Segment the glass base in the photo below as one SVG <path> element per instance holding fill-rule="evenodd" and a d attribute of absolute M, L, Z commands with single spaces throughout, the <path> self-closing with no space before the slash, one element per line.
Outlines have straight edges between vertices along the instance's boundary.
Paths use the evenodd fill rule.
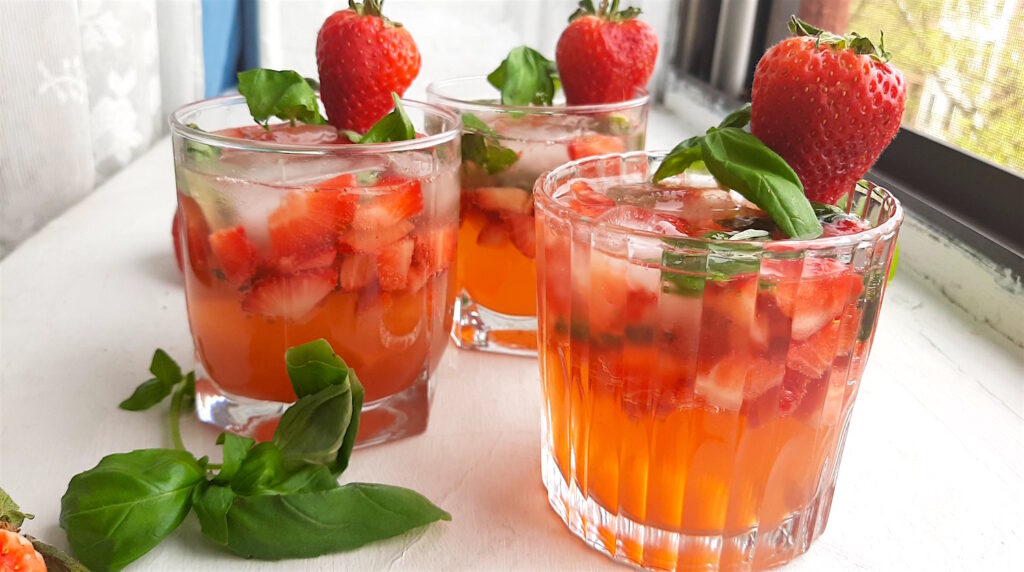
<path fill-rule="evenodd" d="M 464 289 L 455 300 L 452 338 L 456 346 L 462 349 L 466 349 L 530 357 L 537 357 L 537 320 L 535 316 L 526 317 L 509 315 L 491 310 L 475 302 Z"/>
<path fill-rule="evenodd" d="M 200 420 L 226 431 L 255 438 L 262 441 L 271 439 L 280 417 L 291 403 L 253 399 L 237 395 L 223 390 L 197 364 L 196 401 L 196 413 Z M 398 393 L 364 404 L 362 409 L 356 447 L 370 446 L 419 434 L 426 430 L 429 416 L 429 409 L 435 386 L 434 378 L 425 369 L 420 377 L 408 388 Z"/>
<path fill-rule="evenodd" d="M 777 526 L 771 529 L 754 528 L 736 533 L 712 535 L 694 534 L 662 529 L 635 521 L 625 516 L 613 514 L 593 500 L 585 497 L 575 482 L 567 483 L 550 451 L 544 445 L 542 455 L 542 478 L 547 491 L 549 503 L 571 532 L 595 549 L 616 561 L 650 570 L 707 571 L 721 570 L 736 571 L 758 570 L 783 564 L 805 552 L 826 526 L 835 485 L 827 486 L 801 511 L 789 515 Z"/>

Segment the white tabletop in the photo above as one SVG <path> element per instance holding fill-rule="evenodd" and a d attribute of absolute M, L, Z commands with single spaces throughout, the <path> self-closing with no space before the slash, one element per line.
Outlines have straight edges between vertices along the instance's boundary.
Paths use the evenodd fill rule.
<path fill-rule="evenodd" d="M 170 144 L 166 140 L 0 262 L 0 484 L 35 518 L 26 531 L 66 548 L 64 536 L 57 524 L 59 500 L 73 474 L 93 466 L 104 454 L 169 444 L 162 408 L 146 413 L 121 412 L 116 406 L 145 376 L 152 350 L 160 346 L 183 362 L 191 351 L 180 278 L 173 260 L 169 231 L 174 195 Z M 912 275 L 900 273 L 890 288 L 854 415 L 828 529 L 808 553 L 789 566 L 793 570 L 1008 569 L 1019 564 L 1024 535 L 1024 352 L 973 321 Z M 132 567 L 141 570 L 586 569 L 619 568 L 572 537 L 548 507 L 540 478 L 539 443 L 540 389 L 535 360 L 460 352 L 450 347 L 437 373 L 439 382 L 428 432 L 402 441 L 356 452 L 346 479 L 412 486 L 452 513 L 453 520 L 356 551 L 307 561 L 263 562 L 241 560 L 206 543 L 193 516 L 166 541 Z M 186 440 L 195 451 L 214 453 L 214 431 L 191 419 L 185 423 Z"/>

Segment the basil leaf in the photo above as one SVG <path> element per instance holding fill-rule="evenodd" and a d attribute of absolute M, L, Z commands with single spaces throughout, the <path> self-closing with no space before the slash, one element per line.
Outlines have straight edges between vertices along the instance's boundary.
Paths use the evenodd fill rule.
<path fill-rule="evenodd" d="M 315 394 L 302 397 L 283 413 L 273 437 L 273 442 L 286 457 L 320 463 L 332 464 L 343 443 L 346 431 L 353 414 L 353 406 L 351 386 L 347 384 L 330 386 Z"/>
<path fill-rule="evenodd" d="M 235 492 L 230 487 L 213 484 L 208 485 L 204 484 L 195 488 L 192 501 L 193 507 L 200 524 L 203 535 L 215 542 L 222 545 L 227 544 L 228 536 L 227 514 L 236 496 Z"/>
<path fill-rule="evenodd" d="M 731 127 L 738 128 L 742 128 L 748 125 L 751 119 L 751 104 L 748 103 L 743 106 L 733 111 L 724 118 L 718 126 L 719 129 Z"/>
<path fill-rule="evenodd" d="M 808 239 L 820 236 L 823 230 L 806 196 L 799 178 L 784 160 L 751 134 L 734 127 L 712 129 L 701 141 L 702 157 L 708 169 L 719 183 L 738 192 L 769 214 L 780 228 L 791 238 Z"/>
<path fill-rule="evenodd" d="M 343 359 L 334 353 L 332 348 L 326 340 L 321 338 L 301 345 L 289 348 L 285 353 L 286 369 L 294 391 L 299 398 L 314 394 L 332 385 L 341 385 L 347 380 L 350 371 Z"/>
<path fill-rule="evenodd" d="M 200 142 L 189 140 L 185 140 L 185 150 L 186 154 L 190 155 L 195 162 L 200 163 L 214 160 L 220 158 L 220 149 Z M 189 123 L 187 127 L 200 131 L 202 131 L 196 123 Z"/>
<path fill-rule="evenodd" d="M 266 559 L 302 558 L 355 549 L 371 542 L 392 537 L 439 520 L 450 520 L 451 516 L 414 491 L 394 486 L 355 483 L 325 491 L 285 495 L 237 496 L 227 514 L 227 548 L 242 557 Z"/>
<path fill-rule="evenodd" d="M 122 409 L 130 411 L 138 411 L 145 410 L 160 402 L 170 394 L 174 384 L 168 384 L 156 378 L 152 378 L 138 385 L 130 397 L 122 401 L 118 406 Z"/>
<path fill-rule="evenodd" d="M 7 493 L 0 487 L 0 522 L 6 522 L 13 526 L 14 529 L 19 529 L 25 520 L 34 518 L 34 515 L 22 512 L 19 507 Z"/>
<path fill-rule="evenodd" d="M 149 370 L 153 376 L 168 385 L 173 385 L 180 382 L 183 374 L 179 365 L 162 349 L 158 349 L 154 352 Z"/>
<path fill-rule="evenodd" d="M 701 146 L 702 136 L 695 136 L 687 139 L 675 146 L 661 163 L 653 176 L 653 182 L 657 183 L 666 178 L 682 173 L 694 163 L 701 160 Z"/>
<path fill-rule="evenodd" d="M 362 144 L 403 141 L 416 139 L 415 129 L 402 104 L 398 95 L 392 91 L 392 95 L 395 105 L 393 110 L 374 124 L 365 135 L 361 136 L 356 142 Z M 351 140 L 352 135 L 346 132 Z"/>
<path fill-rule="evenodd" d="M 47 572 L 90 572 L 85 566 L 71 556 L 60 549 L 44 542 L 30 535 L 23 534 L 32 544 L 36 551 L 40 553 L 46 566 Z"/>
<path fill-rule="evenodd" d="M 190 511 L 192 489 L 205 479 L 205 469 L 192 455 L 184 451 L 161 449 L 145 449 L 103 457 L 97 466 L 73 477 L 61 501 L 60 525 L 65 530 L 74 554 L 90 569 L 119 570 L 148 552 L 177 527 Z"/>
<path fill-rule="evenodd" d="M 501 91 L 501 102 L 505 105 L 551 105 L 557 88 L 557 66 L 534 49 L 524 46 L 512 49 L 503 62 L 487 78 L 489 83 Z"/>
<path fill-rule="evenodd" d="M 270 117 L 274 116 L 291 122 L 298 121 L 309 124 L 323 124 L 327 122 L 320 113 L 315 90 L 299 73 L 289 70 L 277 70 L 257 68 L 238 73 L 238 90 L 245 98 L 251 114 L 256 122 L 266 127 Z"/>
<path fill-rule="evenodd" d="M 681 238 L 679 239 L 662 239 L 671 249 L 662 250 L 662 277 L 663 291 L 672 294 L 695 297 L 702 297 L 707 281 L 719 282 L 729 280 L 737 276 L 759 273 L 760 268 L 761 250 L 759 245 L 710 243 L 701 240 Z M 709 239 L 746 241 L 762 239 L 762 231 L 754 229 L 734 233 L 716 232 L 704 236 Z"/>
<path fill-rule="evenodd" d="M 221 433 L 218 437 L 216 443 L 222 446 L 223 459 L 221 464 L 221 468 L 216 479 L 226 482 L 230 481 L 240 468 L 244 460 L 255 443 L 254 439 L 233 434 L 234 433 Z"/>
<path fill-rule="evenodd" d="M 494 129 L 474 114 L 467 112 L 463 112 L 461 116 L 462 118 L 464 128 L 485 135 L 496 137 L 499 134 Z"/>
<path fill-rule="evenodd" d="M 272 439 L 286 457 L 326 463 L 337 474 L 345 470 L 354 447 L 365 390 L 355 374 L 340 357 L 335 354 L 326 340 L 321 339 L 289 349 L 286 353 L 286 365 L 291 382 L 299 400 L 284 413 Z"/>
<path fill-rule="evenodd" d="M 274 443 L 264 442 L 256 445 L 251 449 L 232 479 L 230 485 L 235 492 L 241 495 L 281 494 L 325 490 L 337 487 L 337 482 L 328 467 L 322 464 L 311 464 L 304 461 L 287 459 Z"/>

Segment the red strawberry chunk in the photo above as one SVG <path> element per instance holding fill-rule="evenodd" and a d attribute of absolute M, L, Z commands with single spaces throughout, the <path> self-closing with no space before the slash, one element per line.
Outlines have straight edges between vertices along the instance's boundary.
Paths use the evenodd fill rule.
<path fill-rule="evenodd" d="M 535 220 L 532 215 L 528 215 L 508 213 L 502 217 L 508 226 L 510 239 L 518 250 L 526 257 L 532 259 L 536 257 L 536 231 Z"/>
<path fill-rule="evenodd" d="M 419 264 L 427 271 L 428 275 L 440 273 L 448 269 L 456 257 L 457 249 L 458 228 L 454 223 L 427 229 L 415 236 L 416 243 L 414 254 L 414 262 Z"/>
<path fill-rule="evenodd" d="M 341 264 L 340 270 L 339 281 L 341 288 L 347 291 L 355 291 L 369 284 L 373 280 L 376 275 L 376 261 L 373 255 L 355 253 L 344 257 Z"/>
<path fill-rule="evenodd" d="M 371 230 L 392 227 L 399 223 L 415 216 L 422 212 L 424 205 L 421 187 L 419 180 L 404 179 L 397 177 L 384 177 L 377 186 L 366 190 L 372 195 L 357 208 L 352 223 L 352 227 L 357 230 Z"/>
<path fill-rule="evenodd" d="M 259 255 L 254 244 L 248 237 L 243 225 L 233 227 L 216 231 L 209 235 L 210 247 L 220 264 L 221 269 L 229 282 L 236 285 L 242 284 L 249 280 L 256 272 L 258 267 Z"/>
<path fill-rule="evenodd" d="M 345 252 L 377 253 L 408 235 L 414 227 L 413 222 L 402 220 L 390 226 L 362 230 L 353 228 L 343 234 L 340 239 L 340 249 Z"/>
<path fill-rule="evenodd" d="M 242 306 L 244 311 L 272 318 L 279 318 L 291 321 L 296 321 L 304 317 L 320 303 L 337 285 L 338 275 L 334 269 L 327 268 L 302 272 L 290 275 L 274 275 L 256 282 L 253 287 L 243 299 Z"/>
<path fill-rule="evenodd" d="M 208 253 L 208 243 L 209 227 L 201 207 L 193 198 L 179 194 L 178 199 L 180 216 L 179 225 L 185 234 L 185 246 L 190 268 L 197 279 L 205 285 L 209 286 L 212 282 Z"/>
<path fill-rule="evenodd" d="M 571 159 L 576 160 L 584 157 L 617 153 L 626 152 L 626 147 L 623 141 L 618 137 L 609 135 L 595 134 L 578 137 L 568 144 L 568 152 Z"/>
<path fill-rule="evenodd" d="M 477 236 L 476 245 L 494 248 L 499 248 L 504 246 L 510 239 L 510 235 L 507 226 L 499 222 L 492 221 L 482 227 Z"/>
<path fill-rule="evenodd" d="M 595 217 L 599 216 L 611 208 L 616 207 L 616 202 L 612 199 L 596 191 L 587 183 L 581 180 L 571 182 L 570 187 L 573 197 L 569 203 L 570 208 L 584 216 Z"/>
<path fill-rule="evenodd" d="M 306 270 L 318 269 L 332 266 L 337 258 L 337 250 L 331 246 L 324 246 L 317 249 L 311 249 L 298 253 L 278 258 L 272 261 L 272 265 L 279 273 L 290 274 Z"/>
<path fill-rule="evenodd" d="M 348 191 L 353 189 L 358 186 L 358 184 L 356 176 L 350 173 L 345 173 L 324 181 L 319 182 L 314 186 L 319 190 L 331 190 Z"/>
<path fill-rule="evenodd" d="M 533 208 L 532 193 L 517 187 L 481 187 L 467 193 L 472 196 L 475 205 L 484 210 L 495 213 L 514 213 L 527 214 L 532 212 Z"/>
<path fill-rule="evenodd" d="M 406 288 L 411 292 L 417 292 L 426 284 L 431 275 L 431 273 L 427 266 L 419 262 L 414 260 L 410 268 Z"/>
<path fill-rule="evenodd" d="M 761 357 L 754 358 L 743 353 L 733 353 L 726 355 L 712 366 L 707 373 L 698 372 L 693 392 L 705 399 L 711 405 L 725 409 L 738 410 L 745 399 L 752 399 L 764 393 L 770 388 L 782 383 L 785 370 L 781 363 L 774 362 Z"/>
<path fill-rule="evenodd" d="M 180 209 L 176 208 L 172 221 L 172 226 L 171 230 L 174 253 L 176 261 L 179 271 L 184 272 L 183 256 L 180 243 L 181 239 L 180 222 L 181 218 Z"/>
<path fill-rule="evenodd" d="M 822 258 L 809 258 L 803 261 L 802 275 L 797 279 L 785 279 L 777 284 L 775 291 L 776 302 L 784 315 L 792 318 L 791 334 L 794 340 L 803 340 L 816 332 L 838 317 L 844 310 L 847 304 L 855 300 L 863 288 L 860 276 L 840 262 L 835 260 Z M 775 273 L 777 268 L 789 275 L 796 265 L 784 266 L 774 261 L 768 272 Z"/>
<path fill-rule="evenodd" d="M 356 195 L 336 190 L 326 190 L 308 191 L 302 190 L 289 193 L 275 211 L 271 213 L 268 222 L 272 254 L 276 258 L 296 257 L 300 261 L 320 255 L 335 244 L 338 236 L 352 220 L 355 211 Z"/>
<path fill-rule="evenodd" d="M 828 371 L 832 364 L 837 351 L 837 336 L 840 327 L 838 322 L 832 322 L 826 327 L 815 333 L 803 341 L 795 342 L 790 346 L 787 357 L 787 368 L 794 370 L 811 379 L 818 379 Z"/>
<path fill-rule="evenodd" d="M 377 257 L 377 272 L 378 280 L 381 290 L 386 291 L 401 290 L 407 286 L 409 273 L 415 244 L 413 238 L 405 238 L 384 248 Z"/>

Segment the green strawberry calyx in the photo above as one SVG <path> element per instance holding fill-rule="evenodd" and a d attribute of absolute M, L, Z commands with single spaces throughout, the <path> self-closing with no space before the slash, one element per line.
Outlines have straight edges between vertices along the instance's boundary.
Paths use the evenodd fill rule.
<path fill-rule="evenodd" d="M 389 19 L 383 15 L 382 8 L 384 0 L 364 0 L 360 3 L 355 0 L 348 0 L 349 8 L 359 16 L 369 16 L 378 17 L 384 20 L 386 25 L 401 27 L 401 23 Z"/>
<path fill-rule="evenodd" d="M 612 22 L 623 22 L 635 18 L 641 14 L 641 9 L 634 7 L 628 7 L 619 11 L 619 6 L 620 0 L 601 0 L 600 4 L 595 8 L 594 0 L 580 0 L 577 10 L 572 13 L 569 18 L 570 22 L 585 16 L 596 16 L 604 20 Z"/>
<path fill-rule="evenodd" d="M 884 41 L 884 33 L 880 31 L 880 40 L 877 46 L 867 37 L 855 32 L 841 36 L 818 28 L 792 15 L 788 24 L 792 34 L 798 37 L 813 37 L 815 41 L 815 47 L 819 49 L 822 44 L 839 49 L 850 49 L 859 55 L 869 55 L 872 59 L 881 63 L 888 63 L 891 58 L 891 53 L 885 50 Z"/>

